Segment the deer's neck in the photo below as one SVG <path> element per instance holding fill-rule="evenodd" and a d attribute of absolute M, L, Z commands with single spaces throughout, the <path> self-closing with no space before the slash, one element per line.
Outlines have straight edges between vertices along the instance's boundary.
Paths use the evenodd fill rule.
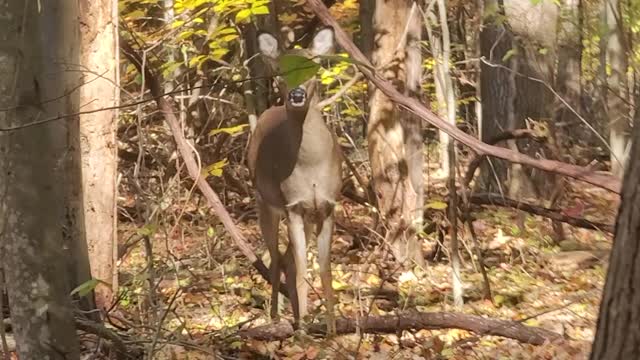
<path fill-rule="evenodd" d="M 318 110 L 315 109 L 315 105 L 317 104 L 319 100 L 317 96 L 313 96 L 307 103 L 306 106 L 300 107 L 294 107 L 287 103 L 285 106 L 286 111 L 287 121 L 289 125 L 302 131 L 302 129 L 305 123 L 312 122 L 321 121 L 321 116 L 317 116 L 320 114 Z"/>

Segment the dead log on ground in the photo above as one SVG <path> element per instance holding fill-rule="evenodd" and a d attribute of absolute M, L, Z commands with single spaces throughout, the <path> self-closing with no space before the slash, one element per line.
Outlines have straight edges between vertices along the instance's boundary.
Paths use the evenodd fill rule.
<path fill-rule="evenodd" d="M 524 343 L 539 345 L 557 340 L 561 338 L 559 334 L 542 328 L 523 325 L 521 322 L 488 318 L 480 316 L 458 313 L 434 312 L 427 313 L 423 312 L 411 312 L 407 311 L 394 315 L 372 316 L 358 320 L 343 318 L 337 320 L 336 328 L 337 334 L 346 334 L 355 333 L 358 328 L 362 333 L 394 334 L 400 331 L 435 330 L 450 329 L 460 329 L 469 331 L 479 335 L 486 335 L 497 336 L 514 339 Z M 238 334 L 245 338 L 270 341 L 283 340 L 293 335 L 293 328 L 289 322 L 281 321 L 277 323 L 264 325 L 242 331 Z M 320 334 L 325 334 L 325 325 L 314 324 L 309 327 L 309 333 Z"/>
<path fill-rule="evenodd" d="M 485 193 L 471 195 L 469 201 L 478 205 L 491 205 L 512 208 L 548 218 L 557 221 L 569 224 L 576 227 L 607 232 L 613 234 L 614 230 L 614 226 L 610 224 L 590 221 L 582 218 L 578 218 L 566 215 L 552 209 L 504 197 L 498 194 Z"/>

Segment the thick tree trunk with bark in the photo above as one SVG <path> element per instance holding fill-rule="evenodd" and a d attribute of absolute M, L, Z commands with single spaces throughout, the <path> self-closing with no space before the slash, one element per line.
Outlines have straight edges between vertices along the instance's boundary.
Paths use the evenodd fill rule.
<path fill-rule="evenodd" d="M 483 64 L 481 72 L 481 90 L 483 105 L 481 135 L 483 140 L 488 140 L 500 132 L 524 127 L 527 118 L 539 123 L 545 123 L 549 120 L 553 103 L 552 93 L 546 88 L 553 85 L 555 57 L 555 30 L 557 19 L 557 8 L 555 4 L 544 2 L 535 4 L 527 0 L 484 0 L 485 24 L 481 36 L 481 55 L 490 61 L 491 65 Z M 495 161 L 492 163 L 483 165 L 480 187 L 486 190 L 501 191 L 515 197 L 536 195 L 540 187 L 550 181 L 546 174 L 514 164 L 509 165 Z M 508 141 L 508 147 L 513 150 L 534 154 L 538 153 L 541 149 Z M 498 20 L 501 13 L 508 21 Z M 508 171 L 509 182 L 505 183 Z"/>
<path fill-rule="evenodd" d="M 376 0 L 359 0 L 359 22 L 360 28 L 358 45 L 363 54 L 369 59 L 371 59 L 374 43 L 374 37 L 373 18 L 375 10 Z"/>
<path fill-rule="evenodd" d="M 640 307 L 640 294 L 637 290 L 640 285 L 640 181 L 640 127 L 636 126 L 633 130 L 633 143 L 630 154 L 628 166 L 625 172 L 622 193 L 622 200 L 616 224 L 615 234 L 605 286 L 600 308 L 596 334 L 590 359 L 634 359 L 638 358 L 640 346 L 640 333 L 638 311 Z"/>
<path fill-rule="evenodd" d="M 78 212 L 68 198 L 73 191 L 70 187 L 79 182 L 79 170 L 72 168 L 75 144 L 70 144 L 78 130 L 78 122 L 66 119 L 25 127 L 35 121 L 79 111 L 77 90 L 82 80 L 77 71 L 68 71 L 71 64 L 80 64 L 77 2 L 59 0 L 37 1 L 11 0 L 2 2 L 3 15 L 0 21 L 2 47 L 0 49 L 0 107 L 11 110 L 0 112 L 0 127 L 23 127 L 0 135 L 0 169 L 0 202 L 3 216 L 0 225 L 0 235 L 3 246 L 2 263 L 5 272 L 14 334 L 20 359 L 78 359 L 79 352 L 69 294 L 76 276 L 70 272 L 79 269 L 86 258 L 78 260 L 78 248 L 74 242 L 84 235 L 80 222 L 72 217 Z"/>
<path fill-rule="evenodd" d="M 405 138 L 405 148 L 411 183 L 416 194 L 413 217 L 413 224 L 418 232 L 422 231 L 423 219 L 424 195 L 424 177 L 423 173 L 424 163 L 424 140 L 422 134 L 423 127 L 422 119 L 407 110 L 403 110 L 402 115 L 403 127 Z M 422 33 L 422 20 L 418 7 L 419 2 L 416 2 L 411 13 L 406 27 L 407 31 L 406 56 L 405 64 L 406 70 L 406 85 L 405 94 L 413 98 L 421 99 L 422 91 L 421 87 L 422 81 L 422 51 L 421 47 Z"/>
<path fill-rule="evenodd" d="M 270 106 L 271 83 L 267 77 L 269 75 L 267 71 L 268 67 L 260 56 L 255 56 L 258 52 L 257 35 L 258 31 L 267 31 L 279 37 L 280 28 L 276 13 L 277 7 L 274 0 L 268 4 L 269 10 L 269 14 L 257 17 L 256 22 L 248 24 L 243 32 L 244 37 L 246 58 L 251 60 L 249 63 L 249 75 L 253 80 L 245 86 L 245 97 L 248 101 L 250 110 L 255 113 L 256 118 Z"/>
<path fill-rule="evenodd" d="M 556 90 L 561 97 L 572 107 L 574 111 L 557 99 L 555 101 L 556 105 L 555 120 L 556 124 L 562 124 L 564 128 L 570 124 L 573 128 L 580 124 L 578 118 L 574 112 L 581 112 L 580 98 L 582 91 L 581 82 L 582 64 L 582 51 L 583 47 L 582 42 L 581 21 L 581 6 L 582 0 L 565 0 L 562 9 L 562 15 L 560 19 L 558 38 L 558 66 L 555 84 Z"/>
<path fill-rule="evenodd" d="M 514 118 L 515 77 L 511 71 L 514 56 L 507 57 L 507 53 L 514 47 L 513 34 L 505 24 L 496 20 L 498 2 L 494 0 L 484 0 L 484 24 L 480 36 L 481 55 L 490 63 L 482 62 L 481 67 L 480 79 L 482 110 L 482 121 L 480 125 L 480 139 L 485 142 L 491 139 L 497 134 L 509 129 L 508 119 Z M 505 163 L 499 160 L 493 160 L 482 163 L 481 172 L 477 186 L 485 191 L 505 194 L 504 184 L 507 178 L 507 168 Z"/>
<path fill-rule="evenodd" d="M 92 277 L 104 281 L 112 286 L 99 285 L 96 289 L 96 304 L 103 309 L 109 307 L 117 288 L 117 272 L 115 268 L 117 253 L 116 222 L 116 181 L 117 167 L 116 124 L 117 114 L 115 110 L 106 110 L 80 116 L 80 140 L 81 148 L 83 204 L 87 243 Z M 117 38 L 117 3 L 111 0 L 85 0 L 80 2 L 80 18 L 83 25 L 82 34 L 81 62 L 86 68 L 83 74 L 85 84 L 80 90 L 80 104 L 86 104 L 83 111 L 117 106 L 119 95 L 117 72 L 118 59 Z"/>
<path fill-rule="evenodd" d="M 367 132 L 369 156 L 373 174 L 373 185 L 381 213 L 386 225 L 386 238 L 394 250 L 394 254 L 399 261 L 412 260 L 422 264 L 424 260 L 412 226 L 416 205 L 417 195 L 412 183 L 409 161 L 405 147 L 405 132 L 400 118 L 402 113 L 377 87 L 373 92 L 370 101 L 370 115 Z M 403 35 L 409 16 L 412 1 L 406 0 L 377 0 L 374 18 L 376 45 L 372 56 L 374 65 L 381 68 L 381 72 L 386 79 L 393 81 L 400 92 L 405 92 L 407 87 L 407 69 L 406 65 L 408 37 Z M 420 15 L 416 10 L 414 16 Z"/>

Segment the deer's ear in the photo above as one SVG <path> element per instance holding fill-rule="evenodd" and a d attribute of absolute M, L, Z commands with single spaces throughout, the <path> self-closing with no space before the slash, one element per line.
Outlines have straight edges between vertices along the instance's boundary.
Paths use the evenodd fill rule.
<path fill-rule="evenodd" d="M 329 54 L 333 51 L 335 38 L 334 31 L 332 27 L 326 27 L 317 32 L 314 37 L 311 46 L 311 50 L 314 56 L 321 55 L 325 55 Z"/>
<path fill-rule="evenodd" d="M 295 32 L 291 28 L 287 26 L 283 26 L 280 31 L 282 36 L 281 38 L 285 40 L 283 40 L 282 48 L 287 49 L 294 43 L 295 39 Z"/>
<path fill-rule="evenodd" d="M 276 59 L 279 55 L 279 50 L 278 41 L 276 37 L 271 34 L 267 32 L 260 32 L 257 37 L 260 52 L 264 55 L 273 59 Z"/>

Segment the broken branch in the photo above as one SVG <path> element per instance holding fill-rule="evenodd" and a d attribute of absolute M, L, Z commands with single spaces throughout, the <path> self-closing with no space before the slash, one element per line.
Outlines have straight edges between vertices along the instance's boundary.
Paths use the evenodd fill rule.
<path fill-rule="evenodd" d="M 587 229 L 604 231 L 613 234 L 614 230 L 614 226 L 610 224 L 595 222 L 590 221 L 582 218 L 578 218 L 566 215 L 554 210 L 540 206 L 504 197 L 498 194 L 485 193 L 481 194 L 475 194 L 470 196 L 470 202 L 479 205 L 492 205 L 512 208 L 548 218 L 557 221 L 569 224 L 573 226 Z"/>

